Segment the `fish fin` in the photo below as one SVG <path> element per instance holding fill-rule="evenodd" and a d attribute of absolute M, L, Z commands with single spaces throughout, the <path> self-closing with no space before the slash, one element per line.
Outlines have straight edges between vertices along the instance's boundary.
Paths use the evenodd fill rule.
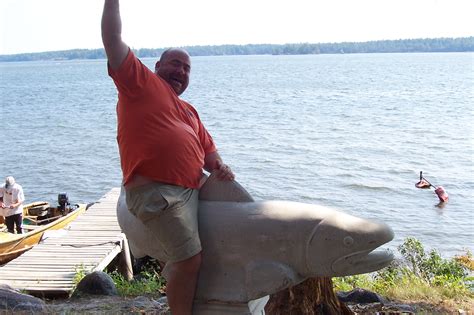
<path fill-rule="evenodd" d="M 221 180 L 217 178 L 216 172 L 212 172 L 207 179 L 204 184 L 200 189 L 199 194 L 199 199 L 207 201 L 223 201 L 246 202 L 253 202 L 254 200 L 251 196 L 239 183 L 234 180 L 230 181 L 226 180 Z"/>
<path fill-rule="evenodd" d="M 299 283 L 306 279 L 297 273 L 289 266 L 283 263 L 276 261 L 254 261 L 246 266 L 246 291 L 248 299 L 255 299 L 263 296 L 272 294 Z"/>

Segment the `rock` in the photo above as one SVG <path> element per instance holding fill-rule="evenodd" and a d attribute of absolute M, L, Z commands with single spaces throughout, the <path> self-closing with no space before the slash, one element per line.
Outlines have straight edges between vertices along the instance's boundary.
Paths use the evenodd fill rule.
<path fill-rule="evenodd" d="M 387 301 L 383 297 L 376 293 L 360 288 L 357 288 L 353 290 L 348 292 L 337 292 L 337 295 L 340 301 L 347 303 L 378 303 L 385 304 Z"/>
<path fill-rule="evenodd" d="M 107 273 L 99 271 L 95 271 L 85 276 L 79 283 L 73 293 L 73 298 L 85 294 L 92 295 L 96 295 L 117 296 L 118 292 L 112 279 Z"/>
<path fill-rule="evenodd" d="M 165 296 L 160 297 L 157 301 L 156 299 L 156 302 L 165 307 L 169 306 L 168 305 L 167 297 Z"/>
<path fill-rule="evenodd" d="M 403 314 L 408 315 L 420 313 L 416 311 L 416 307 L 404 304 L 391 303 L 383 304 L 378 302 L 376 303 L 354 304 L 348 305 L 351 310 L 356 314 Z M 427 313 L 431 314 L 432 312 Z M 424 314 L 426 313 L 422 312 Z"/>
<path fill-rule="evenodd" d="M 120 314 L 136 314 L 159 315 L 170 315 L 169 307 L 166 302 L 166 298 L 155 296 L 142 296 L 134 297 L 112 296 L 94 296 L 88 295 L 72 299 L 48 301 L 48 310 L 45 314 L 53 314 L 57 315 L 64 314 L 76 315 L 95 314 L 99 315 Z"/>
<path fill-rule="evenodd" d="M 46 306 L 45 302 L 38 298 L 25 294 L 19 292 L 15 290 L 9 286 L 4 284 L 0 284 L 0 313 L 3 314 L 5 310 L 7 314 L 11 312 L 17 313 L 22 312 L 34 314 L 43 312 L 46 310 Z"/>
<path fill-rule="evenodd" d="M 416 308 L 412 306 L 405 304 L 388 303 L 390 304 L 386 305 L 388 307 L 392 307 L 392 308 L 397 310 L 408 314 L 409 313 L 414 313 L 416 312 Z"/>
<path fill-rule="evenodd" d="M 147 315 L 152 309 L 155 314 L 161 314 L 165 313 L 166 315 L 166 311 L 169 311 L 169 307 L 165 299 L 165 303 L 160 302 L 161 298 L 159 300 L 155 300 L 147 297 L 142 296 L 138 297 L 137 297 L 130 301 L 129 309 L 140 311 L 139 310 L 145 311 L 146 309 Z"/>

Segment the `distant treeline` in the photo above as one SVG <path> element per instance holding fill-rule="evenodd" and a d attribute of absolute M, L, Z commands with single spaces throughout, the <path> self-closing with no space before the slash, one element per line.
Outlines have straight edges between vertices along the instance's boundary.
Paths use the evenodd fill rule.
<path fill-rule="evenodd" d="M 183 47 L 193 56 L 247 55 L 299 55 L 306 54 L 379 53 L 401 53 L 424 52 L 470 52 L 474 51 L 474 37 L 465 37 L 461 38 L 408 39 L 398 40 L 388 40 L 361 42 L 325 43 L 319 43 L 313 44 L 309 43 L 287 44 L 278 45 L 276 44 L 253 44 L 243 45 L 189 46 Z M 11 55 L 0 55 L 0 62 L 23 61 L 50 60 L 91 59 L 102 59 L 106 58 L 105 53 L 103 49 L 76 49 L 72 50 L 19 54 Z M 140 57 L 159 57 L 165 48 L 144 48 L 140 49 L 133 49 L 136 54 Z"/>

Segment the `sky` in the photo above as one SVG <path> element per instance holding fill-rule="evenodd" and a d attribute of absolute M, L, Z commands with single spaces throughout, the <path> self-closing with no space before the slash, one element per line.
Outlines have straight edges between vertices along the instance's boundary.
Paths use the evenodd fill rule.
<path fill-rule="evenodd" d="M 121 0 L 122 38 L 131 48 L 160 48 L 174 46 L 240 44 L 326 43 L 337 42 L 425 38 L 474 36 L 474 0 L 238 0 L 189 0 L 173 1 L 151 0 Z M 100 22 L 104 0 L 0 0 L 0 54 L 11 54 L 76 49 L 101 49 Z"/>

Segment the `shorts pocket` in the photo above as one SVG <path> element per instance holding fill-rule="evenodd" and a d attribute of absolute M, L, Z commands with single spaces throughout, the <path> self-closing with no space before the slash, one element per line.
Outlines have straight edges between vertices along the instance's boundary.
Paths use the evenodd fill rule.
<path fill-rule="evenodd" d="M 163 199 L 167 202 L 167 206 L 163 210 L 173 209 L 180 208 L 187 204 L 192 195 L 193 190 L 189 188 L 185 188 L 180 186 L 168 185 L 164 184 L 156 187 Z"/>
<path fill-rule="evenodd" d="M 159 188 L 156 185 L 152 187 L 145 187 L 148 189 L 136 189 L 132 190 L 126 194 L 126 199 L 128 210 L 141 221 L 145 222 L 155 218 L 159 217 L 162 212 L 170 206 L 167 200 L 163 197 Z"/>

